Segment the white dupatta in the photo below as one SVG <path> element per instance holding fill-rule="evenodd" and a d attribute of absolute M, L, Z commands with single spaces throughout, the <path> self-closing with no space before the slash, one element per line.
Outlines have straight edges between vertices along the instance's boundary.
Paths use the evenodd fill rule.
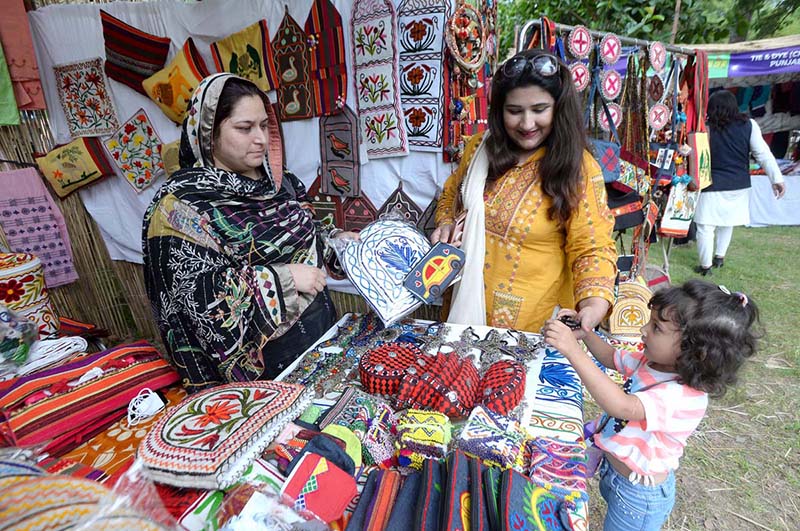
<path fill-rule="evenodd" d="M 461 249 L 465 252 L 465 263 L 460 281 L 454 286 L 451 306 L 447 322 L 469 325 L 486 325 L 486 310 L 484 280 L 485 236 L 485 215 L 484 192 L 489 166 L 486 148 L 487 133 L 480 142 L 472 158 L 461 186 L 461 197 L 466 213 Z"/>

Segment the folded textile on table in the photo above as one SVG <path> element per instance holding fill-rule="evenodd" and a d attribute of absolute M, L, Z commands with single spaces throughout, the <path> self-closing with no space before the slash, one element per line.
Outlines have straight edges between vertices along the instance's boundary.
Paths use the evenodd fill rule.
<path fill-rule="evenodd" d="M 587 486 L 586 447 L 583 441 L 572 442 L 544 437 L 539 437 L 531 440 L 527 443 L 530 453 L 530 463 L 528 474 L 532 482 L 552 492 L 560 498 L 570 503 L 580 500 L 588 501 Z"/>
<path fill-rule="evenodd" d="M 178 375 L 153 346 L 142 341 L 116 347 L 102 352 L 82 357 L 67 364 L 16 379 L 13 384 L 0 392 L 0 421 L 6 429 L 0 430 L 0 445 L 18 446 L 45 443 L 43 451 L 58 456 L 74 448 L 125 415 L 126 408 L 131 400 L 145 387 L 155 390 L 169 386 L 178 380 Z"/>
<path fill-rule="evenodd" d="M 323 457 L 313 453 L 308 453 L 302 457 L 299 463 L 288 477 L 280 493 L 292 500 L 294 509 L 300 513 L 310 514 L 328 524 L 341 517 L 345 509 L 358 492 L 354 478 Z"/>
<path fill-rule="evenodd" d="M 256 381 L 226 384 L 205 390 L 191 396 L 160 418 L 139 446 L 139 455 L 149 476 L 153 479 L 177 486 L 213 488 L 224 488 L 234 483 L 251 462 L 263 451 L 286 424 L 301 413 L 312 401 L 312 395 L 304 386 L 273 381 Z"/>
<path fill-rule="evenodd" d="M 508 469 L 502 473 L 500 492 L 500 530 L 505 531 L 514 531 L 520 529 L 534 529 L 538 531 L 563 531 L 570 528 L 563 523 L 568 520 L 567 511 L 564 503 L 560 498 L 548 490 L 538 486 L 516 470 Z"/>
<path fill-rule="evenodd" d="M 481 459 L 484 463 L 505 469 L 517 465 L 521 465 L 522 450 L 524 445 L 525 435 L 518 422 L 493 412 L 483 405 L 478 405 L 472 411 L 466 424 L 459 435 L 458 447 L 469 455 Z"/>

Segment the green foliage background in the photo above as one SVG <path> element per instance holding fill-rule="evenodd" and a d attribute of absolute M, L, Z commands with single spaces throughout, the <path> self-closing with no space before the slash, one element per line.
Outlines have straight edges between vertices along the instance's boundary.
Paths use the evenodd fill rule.
<path fill-rule="evenodd" d="M 571 25 L 582 24 L 593 30 L 606 31 L 640 39 L 670 42 L 676 0 L 548 0 L 542 1 L 520 0 L 498 0 L 498 33 L 500 37 L 500 57 L 505 57 L 513 45 L 515 26 L 521 26 L 527 21 L 545 15 L 555 22 Z M 800 0 L 680 0 L 680 14 L 675 43 L 690 44 L 732 42 L 791 34 L 800 31 L 800 22 L 795 14 L 800 6 Z"/>

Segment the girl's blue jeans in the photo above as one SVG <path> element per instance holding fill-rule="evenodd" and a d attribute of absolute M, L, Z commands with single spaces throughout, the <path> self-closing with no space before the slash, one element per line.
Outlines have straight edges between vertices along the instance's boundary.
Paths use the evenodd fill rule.
<path fill-rule="evenodd" d="M 639 484 L 634 484 L 617 472 L 607 461 L 603 460 L 600 466 L 600 491 L 608 506 L 607 512 L 603 527 L 604 531 L 659 531 L 672 510 L 675 499 L 675 472 L 671 472 L 666 480 L 658 485 L 650 486 Z"/>

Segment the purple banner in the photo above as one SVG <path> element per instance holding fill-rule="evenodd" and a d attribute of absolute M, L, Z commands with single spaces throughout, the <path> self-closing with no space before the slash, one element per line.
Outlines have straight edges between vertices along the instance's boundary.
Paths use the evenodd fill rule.
<path fill-rule="evenodd" d="M 729 68 L 728 73 L 729 77 L 737 77 L 784 73 L 800 72 L 800 46 L 781 48 L 751 52 L 733 53 L 730 56 Z"/>

